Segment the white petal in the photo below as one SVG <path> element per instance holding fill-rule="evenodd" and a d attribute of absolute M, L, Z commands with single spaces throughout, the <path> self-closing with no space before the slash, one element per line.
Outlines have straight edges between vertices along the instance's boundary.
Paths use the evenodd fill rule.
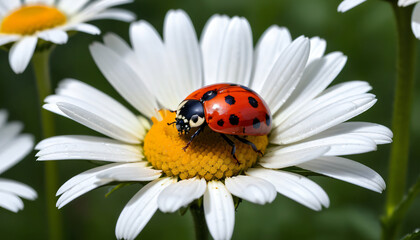
<path fill-rule="evenodd" d="M 264 86 L 264 79 L 267 79 L 268 75 L 276 62 L 276 61 L 284 49 L 291 44 L 292 41 L 290 33 L 287 28 L 281 27 L 275 25 L 268 28 L 263 34 L 257 44 L 254 57 L 254 74 L 252 82 L 252 89 L 259 93 Z"/>
<path fill-rule="evenodd" d="M 0 207 L 2 207 L 13 212 L 18 212 L 18 211 L 23 209 L 24 205 L 21 199 L 15 195 L 10 193 L 0 191 Z"/>
<path fill-rule="evenodd" d="M 362 113 L 367 110 L 375 104 L 377 100 L 370 94 L 362 94 L 357 96 L 333 103 L 324 107 L 320 109 L 312 108 L 313 112 L 301 112 L 306 115 L 295 114 L 297 115 L 293 118 L 286 120 L 284 124 L 275 130 L 276 132 L 276 142 L 283 144 L 287 144 L 299 141 L 314 135 L 350 119 Z"/>
<path fill-rule="evenodd" d="M 124 142 L 136 144 L 136 143 L 140 143 L 140 139 L 136 136 L 124 125 L 120 125 L 113 119 L 106 118 L 108 115 L 104 114 L 93 107 L 87 104 L 80 104 L 75 101 L 70 102 L 70 99 L 61 98 L 60 100 L 64 100 L 67 102 L 57 102 L 56 104 L 61 111 L 70 118 L 77 122 L 90 128 L 98 132 L 113 138 Z"/>
<path fill-rule="evenodd" d="M 411 22 L 412 30 L 416 38 L 420 39 L 420 4 L 416 4 L 414 8 L 412 13 L 412 17 Z"/>
<path fill-rule="evenodd" d="M 182 180 L 169 186 L 162 191 L 158 198 L 158 203 L 159 209 L 163 212 L 173 212 L 177 211 L 180 207 L 185 207 L 193 201 L 199 198 L 203 195 L 206 190 L 207 185 L 204 179 L 191 178 L 193 179 Z"/>
<path fill-rule="evenodd" d="M 0 127 L 1 129 L 6 122 L 8 117 L 8 112 L 6 110 L 2 109 L 0 109 Z M 2 135 L 3 134 L 0 134 L 0 140 Z"/>
<path fill-rule="evenodd" d="M 11 67 L 12 68 L 14 72 L 18 74 L 23 72 L 26 68 L 30 61 L 35 50 L 37 42 L 37 37 L 35 36 L 26 36 L 28 37 L 24 37 L 20 40 L 15 43 L 10 50 L 9 55 L 9 60 Z"/>
<path fill-rule="evenodd" d="M 99 35 L 101 32 L 99 28 L 93 25 L 85 23 L 77 23 L 79 24 L 75 24 L 63 27 L 63 30 L 68 31 L 72 30 L 82 32 L 93 35 Z"/>
<path fill-rule="evenodd" d="M 23 124 L 19 122 L 12 122 L 8 123 L 3 126 L 0 125 L 0 152 L 1 152 L 4 145 L 9 144 L 11 140 L 12 140 L 21 132 L 23 128 Z"/>
<path fill-rule="evenodd" d="M 280 110 L 274 121 L 276 125 L 280 124 L 282 122 L 294 112 L 295 112 L 322 92 L 335 78 L 340 72 L 346 63 L 347 57 L 338 52 L 334 52 L 320 59 L 315 60 L 305 68 L 303 75 L 296 88 Z"/>
<path fill-rule="evenodd" d="M 338 7 L 338 12 L 345 12 L 366 1 L 367 0 L 343 0 Z"/>
<path fill-rule="evenodd" d="M 276 189 L 279 193 L 304 205 L 314 210 L 318 211 L 322 209 L 322 206 L 327 207 L 329 206 L 329 199 L 327 195 L 323 189 L 318 185 L 314 182 L 307 178 L 300 175 L 288 172 L 282 171 L 269 170 L 261 168 L 254 168 L 247 170 L 246 174 L 256 177 L 261 178 L 269 182 L 274 185 Z"/>
<path fill-rule="evenodd" d="M 253 56 L 252 35 L 251 28 L 248 22 L 245 18 L 233 17 L 228 26 L 224 37 L 219 56 L 217 74 L 217 82 L 231 82 L 246 85 L 250 82 Z"/>
<path fill-rule="evenodd" d="M 32 4 L 36 3 L 34 4 L 38 3 L 39 5 L 39 3 L 48 5 L 52 5 L 53 4 L 55 0 L 24 0 L 25 4 Z"/>
<path fill-rule="evenodd" d="M 113 8 L 115 9 L 108 9 L 93 16 L 85 20 L 88 21 L 104 19 L 110 19 L 122 21 L 126 22 L 130 22 L 135 20 L 136 19 L 136 15 L 130 11 L 123 9 L 119 9 Z"/>
<path fill-rule="evenodd" d="M 364 165 L 354 161 L 345 158 L 335 157 L 323 157 L 298 165 L 299 167 L 334 178 L 354 184 L 380 193 L 386 188 L 386 184 L 380 175 L 368 167 Z"/>
<path fill-rule="evenodd" d="M 171 69 L 171 80 L 183 86 L 181 95 L 186 96 L 193 91 L 201 87 L 203 83 L 202 76 L 202 70 L 201 55 L 195 31 L 192 22 L 186 13 L 181 10 L 170 10 L 166 15 L 164 27 L 164 37 L 165 45 L 170 63 Z"/>
<path fill-rule="evenodd" d="M 419 0 L 398 0 L 398 6 L 403 7 L 405 7 L 415 3 L 419 2 Z"/>
<path fill-rule="evenodd" d="M 226 188 L 224 184 L 219 181 L 210 181 L 207 185 L 207 189 L 204 195 L 203 201 L 206 223 L 207 221 L 207 226 L 212 236 L 216 240 L 231 239 L 233 232 L 235 220 L 235 213 L 233 200 L 231 195 Z"/>
<path fill-rule="evenodd" d="M 0 46 L 7 44 L 11 42 L 17 41 L 20 37 L 21 36 L 13 35 L 6 35 L 0 34 Z"/>
<path fill-rule="evenodd" d="M 133 0 L 99 0 L 97 1 L 93 1 L 86 5 L 87 6 L 74 16 L 74 18 L 78 19 L 78 21 L 87 21 L 96 15 L 104 11 L 109 8 L 113 7 L 113 6 L 125 4 L 133 2 Z"/>
<path fill-rule="evenodd" d="M 264 82 L 264 86 L 259 93 L 270 107 L 271 112 L 274 113 L 281 107 L 293 91 L 298 83 L 308 59 L 310 48 L 310 44 L 308 39 L 302 36 L 298 38 L 283 51 L 278 58 L 273 66 Z"/>
<path fill-rule="evenodd" d="M 176 109 L 179 103 L 186 96 L 182 96 L 183 90 L 180 89 L 184 86 L 174 81 L 166 81 L 171 77 L 168 71 L 169 65 L 167 62 L 166 51 L 162 41 L 158 33 L 148 22 L 142 21 L 137 21 L 139 22 L 132 23 L 130 27 L 130 38 L 135 53 L 137 57 L 135 62 L 137 66 L 137 72 L 144 83 L 153 93 L 162 106 L 168 109 Z"/>
<path fill-rule="evenodd" d="M 297 147 L 297 148 L 284 147 L 274 148 L 263 156 L 259 162 L 260 165 L 266 168 L 281 168 L 290 167 L 316 158 L 322 156 L 330 150 L 330 147 L 326 146 L 317 146 L 313 147 L 305 148 L 304 149 L 305 145 L 301 145 L 302 148 Z"/>
<path fill-rule="evenodd" d="M 358 134 L 348 133 L 350 134 L 336 134 L 332 133 L 328 135 L 323 133 L 323 134 L 316 135 L 301 142 L 290 145 L 286 147 L 280 146 L 276 148 L 272 148 L 273 152 L 274 150 L 284 148 L 288 148 L 288 151 L 296 151 L 300 149 L 307 149 L 315 147 L 329 147 L 329 150 L 323 155 L 328 156 L 345 155 L 358 154 L 373 151 L 375 151 L 377 147 L 375 142 L 371 138 Z M 271 143 L 276 143 L 275 140 L 270 140 Z"/>
<path fill-rule="evenodd" d="M 37 198 L 37 194 L 36 191 L 27 185 L 19 182 L 7 179 L 1 179 L 0 177 L 0 192 L 8 192 L 18 196 L 29 200 L 33 200 Z"/>
<path fill-rule="evenodd" d="M 141 162 L 137 163 L 129 163 L 121 165 L 117 168 L 107 169 L 109 170 L 104 171 L 97 175 L 99 179 L 108 181 L 150 181 L 154 180 L 158 178 L 162 175 L 161 170 L 156 170 L 146 167 L 147 162 Z"/>
<path fill-rule="evenodd" d="M 253 203 L 263 205 L 267 203 L 271 203 L 275 198 L 277 194 L 275 187 L 271 183 L 264 180 L 263 179 L 250 176 L 236 176 L 225 179 L 225 184 L 230 193 L 238 197 Z"/>
<path fill-rule="evenodd" d="M 205 86 L 206 85 L 212 84 L 217 82 L 218 69 L 219 65 L 219 61 L 222 49 L 223 41 L 226 31 L 230 21 L 228 17 L 224 15 L 220 15 L 216 14 L 211 17 L 207 22 L 203 30 L 201 37 L 201 48 L 203 60 L 203 66 Z"/>
<path fill-rule="evenodd" d="M 23 159 L 27 154 L 31 152 L 33 147 L 34 141 L 33 136 L 26 134 L 22 134 L 14 139 L 4 146 L 0 152 L 0 174 L 7 170 Z"/>
<path fill-rule="evenodd" d="M 82 106 L 89 106 L 93 111 L 99 115 L 104 116 L 110 121 L 123 128 L 138 138 L 142 140 L 146 132 L 142 125 L 134 114 L 121 104 L 106 94 L 80 81 L 72 79 L 66 79 L 60 82 L 59 87 L 56 92 L 59 97 L 47 97 L 45 100 L 48 104 L 60 102 L 67 102 Z M 79 100 L 81 101 L 74 101 L 74 99 Z M 59 111 L 58 114 L 63 113 Z"/>
<path fill-rule="evenodd" d="M 154 214 L 158 208 L 157 199 L 162 190 L 163 190 L 175 181 L 170 178 L 165 178 L 163 179 L 158 179 L 148 184 L 141 189 L 126 205 L 120 215 L 117 222 L 115 233 L 117 238 L 120 239 L 132 240 L 138 235 Z"/>
<path fill-rule="evenodd" d="M 96 188 L 109 183 L 112 180 L 106 180 L 97 178 L 97 176 L 103 172 L 118 168 L 121 166 L 124 166 L 124 164 L 118 163 L 109 164 L 91 169 L 77 175 L 70 179 L 59 188 L 56 195 L 61 195 L 56 204 L 57 208 L 61 208 L 71 201 L 84 194 Z"/>
<path fill-rule="evenodd" d="M 42 31 L 37 34 L 38 36 L 39 37 L 47 41 L 58 44 L 65 44 L 68 40 L 68 36 L 66 32 L 62 30 L 58 29 L 52 29 L 50 30 Z"/>
<path fill-rule="evenodd" d="M 58 3 L 58 8 L 63 11 L 67 13 L 68 15 L 72 15 L 80 10 L 89 0 L 59 0 Z"/>
<path fill-rule="evenodd" d="M 377 124 L 365 122 L 345 122 L 329 129 L 317 136 L 328 135 L 336 135 L 353 133 L 353 134 L 370 138 L 377 144 L 384 144 L 391 143 L 392 141 L 393 134 L 390 129 L 384 126 Z"/>
<path fill-rule="evenodd" d="M 310 52 L 308 60 L 308 64 L 314 60 L 317 59 L 321 58 L 324 54 L 326 47 L 326 42 L 325 40 L 318 37 L 313 37 L 310 39 L 310 43 L 311 47 L 310 48 Z"/>
<path fill-rule="evenodd" d="M 20 4 L 22 4 L 20 0 L 2 0 L 4 1 L 0 1 L 0 6 L 6 10 L 7 11 L 11 11 L 16 9 L 22 5 Z"/>
<path fill-rule="evenodd" d="M 86 136 L 59 136 L 46 139 L 40 142 L 35 148 L 41 150 L 35 155 L 38 157 L 37 161 L 56 160 L 79 159 L 86 160 L 93 160 L 117 162 L 134 162 L 139 161 L 144 158 L 139 146 L 123 144 L 118 141 L 106 138 Z"/>
<path fill-rule="evenodd" d="M 154 96 L 147 88 L 140 79 L 138 75 L 127 65 L 123 59 L 110 49 L 99 43 L 95 43 L 90 46 L 91 54 L 101 71 L 107 79 L 119 93 L 139 111 L 148 117 L 152 117 L 155 113 L 155 109 L 159 109 Z"/>

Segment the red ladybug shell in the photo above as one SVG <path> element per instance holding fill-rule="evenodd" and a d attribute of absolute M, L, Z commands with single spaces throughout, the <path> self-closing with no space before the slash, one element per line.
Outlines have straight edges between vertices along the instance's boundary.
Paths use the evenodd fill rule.
<path fill-rule="evenodd" d="M 213 131 L 225 134 L 240 135 L 267 135 L 271 129 L 271 113 L 265 101 L 254 91 L 244 86 L 233 84 L 222 83 L 207 86 L 197 90 L 190 94 L 185 100 L 199 100 L 203 102 L 205 114 L 205 119 L 208 125 Z M 209 100 L 204 100 L 203 95 L 210 91 L 213 91 L 217 94 Z"/>

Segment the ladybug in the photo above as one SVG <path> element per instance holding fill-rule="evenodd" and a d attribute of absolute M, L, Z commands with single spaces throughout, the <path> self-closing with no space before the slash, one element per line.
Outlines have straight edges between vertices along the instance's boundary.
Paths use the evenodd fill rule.
<path fill-rule="evenodd" d="M 270 111 L 264 100 L 255 92 L 247 87 L 236 84 L 223 83 L 219 84 L 215 84 L 203 87 L 195 91 L 185 98 L 179 105 L 176 111 L 175 121 L 168 125 L 175 124 L 179 134 L 188 134 L 192 128 L 198 128 L 192 136 L 190 140 L 183 149 L 185 150 L 199 133 L 207 126 L 213 131 L 220 133 L 223 138 L 232 148 L 231 154 L 235 160 L 239 163 L 235 154 L 236 148 L 234 142 L 226 135 L 230 135 L 243 143 L 250 145 L 254 151 L 262 154 L 253 143 L 240 136 L 253 135 L 255 136 L 266 135 L 270 132 L 272 126 L 271 121 L 272 120 Z"/>

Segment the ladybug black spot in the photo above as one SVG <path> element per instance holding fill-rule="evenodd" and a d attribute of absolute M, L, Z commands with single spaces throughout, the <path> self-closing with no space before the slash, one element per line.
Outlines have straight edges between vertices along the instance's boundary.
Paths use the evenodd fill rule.
<path fill-rule="evenodd" d="M 270 117 L 267 113 L 265 117 L 266 118 L 265 122 L 266 120 L 266 125 L 269 126 L 270 126 L 271 122 L 271 121 Z"/>
<path fill-rule="evenodd" d="M 224 125 L 224 121 L 225 120 L 221 119 L 217 121 L 217 124 L 222 127 Z"/>
<path fill-rule="evenodd" d="M 213 90 L 211 90 L 207 92 L 202 96 L 201 100 L 204 101 L 202 102 L 210 100 L 216 96 L 217 95 L 217 91 Z"/>
<path fill-rule="evenodd" d="M 231 125 L 238 125 L 239 123 L 239 119 L 235 114 L 231 114 L 229 118 L 229 121 Z"/>
<path fill-rule="evenodd" d="M 260 120 L 258 118 L 254 118 L 253 123 L 253 128 L 256 129 L 260 128 Z"/>
<path fill-rule="evenodd" d="M 248 97 L 249 102 L 250 104 L 253 108 L 257 108 L 258 106 L 258 102 L 255 98 L 251 97 Z"/>
<path fill-rule="evenodd" d="M 234 97 L 230 95 L 229 95 L 225 97 L 225 102 L 230 105 L 236 104 L 235 103 L 236 101 Z"/>

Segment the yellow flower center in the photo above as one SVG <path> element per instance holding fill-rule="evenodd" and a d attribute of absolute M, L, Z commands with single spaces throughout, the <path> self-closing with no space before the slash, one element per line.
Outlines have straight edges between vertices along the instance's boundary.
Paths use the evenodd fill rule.
<path fill-rule="evenodd" d="M 31 5 L 27 6 L 24 6 L 14 11 L 4 18 L 1 24 L 0 29 L 0 33 L 16 34 L 25 35 L 29 35 L 33 34 L 38 31 L 48 29 L 64 24 L 66 21 L 66 16 L 62 12 L 57 9 L 53 7 L 40 5 Z"/>
<path fill-rule="evenodd" d="M 207 180 L 220 179 L 240 174 L 243 171 L 255 164 L 259 156 L 249 145 L 242 143 L 231 137 L 236 146 L 236 155 L 239 163 L 232 157 L 231 152 L 232 147 L 217 133 L 207 127 L 196 137 L 185 151 L 182 149 L 188 142 L 193 133 L 186 135 L 179 135 L 174 125 L 169 126 L 167 125 L 175 120 L 175 113 L 162 112 L 163 120 L 159 122 L 153 117 L 153 124 L 146 136 L 144 140 L 144 153 L 148 161 L 152 164 L 155 169 L 159 169 L 169 176 L 177 176 L 182 179 L 192 178 L 196 176 Z M 264 152 L 268 143 L 267 136 L 247 136 L 246 139 L 254 143 L 258 149 Z"/>

